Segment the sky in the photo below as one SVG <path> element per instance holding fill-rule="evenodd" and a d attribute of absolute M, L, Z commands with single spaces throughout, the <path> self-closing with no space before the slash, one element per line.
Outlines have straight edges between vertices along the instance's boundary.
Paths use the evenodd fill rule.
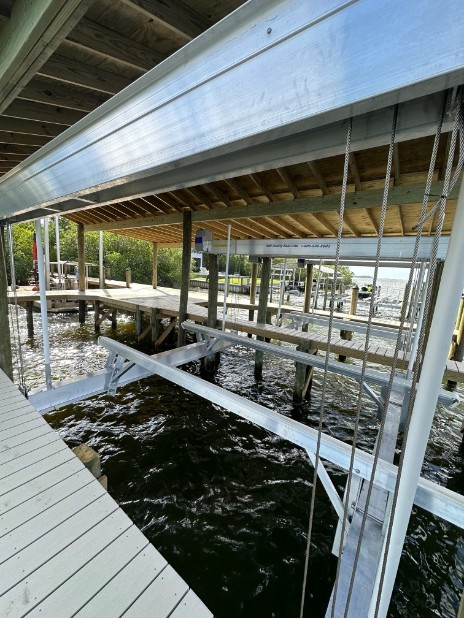
<path fill-rule="evenodd" d="M 407 280 L 409 275 L 409 268 L 398 268 L 380 267 L 378 277 L 380 279 L 396 279 Z M 350 268 L 355 275 L 356 276 L 368 276 L 372 277 L 374 271 L 373 267 L 351 266 Z"/>

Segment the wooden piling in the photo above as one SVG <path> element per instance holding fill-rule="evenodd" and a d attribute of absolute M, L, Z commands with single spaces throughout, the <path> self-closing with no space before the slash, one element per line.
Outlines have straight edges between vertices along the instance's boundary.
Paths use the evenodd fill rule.
<path fill-rule="evenodd" d="M 152 344 L 155 344 L 159 336 L 159 327 L 158 310 L 154 307 L 151 312 L 151 340 Z"/>
<path fill-rule="evenodd" d="M 464 297 L 461 302 L 457 318 L 457 333 L 455 345 L 453 347 L 453 353 L 451 359 L 457 362 L 462 362 L 464 358 L 464 313 L 463 309 L 464 303 Z M 448 380 L 447 385 L 448 389 L 454 391 L 457 387 L 457 381 Z"/>
<path fill-rule="evenodd" d="M 256 303 L 257 279 L 258 271 L 258 263 L 254 262 L 251 266 L 251 270 L 250 293 L 250 304 L 253 305 Z M 252 321 L 254 320 L 254 310 L 249 310 L 249 320 Z"/>
<path fill-rule="evenodd" d="M 111 316 L 111 325 L 113 330 L 115 330 L 117 327 L 117 309 L 114 309 Z"/>
<path fill-rule="evenodd" d="M 185 345 L 186 338 L 186 334 L 181 325 L 187 318 L 188 296 L 191 267 L 191 249 L 192 227 L 192 215 L 191 211 L 185 211 L 183 214 L 183 237 L 182 260 L 181 286 L 179 304 L 179 323 L 177 345 L 179 347 Z"/>
<path fill-rule="evenodd" d="M 84 229 L 84 225 L 81 223 L 77 223 L 77 239 L 78 261 L 78 290 L 81 292 L 85 292 L 86 286 L 85 248 Z M 85 324 L 86 300 L 78 300 L 79 314 L 79 324 Z"/>
<path fill-rule="evenodd" d="M 218 256 L 214 254 L 208 254 L 208 267 L 209 271 L 208 284 L 208 303 L 207 326 L 211 328 L 217 328 L 217 315 L 218 293 Z M 219 355 L 212 354 L 204 358 L 203 367 L 208 373 L 212 373 L 217 369 L 219 362 Z"/>
<path fill-rule="evenodd" d="M 135 312 L 135 334 L 137 339 L 139 338 L 142 332 L 143 326 L 143 313 L 138 307 Z"/>
<path fill-rule="evenodd" d="M 0 369 L 13 381 L 13 371 L 10 333 L 8 313 L 8 282 L 6 269 L 5 244 L 4 228 L 0 226 L 0 327 L 1 331 L 0 342 Z"/>
<path fill-rule="evenodd" d="M 26 305 L 26 316 L 27 326 L 28 338 L 30 339 L 34 337 L 34 333 L 33 312 L 33 303 L 32 301 L 28 301 L 25 305 Z"/>
<path fill-rule="evenodd" d="M 100 302 L 98 301 L 94 301 L 94 326 L 95 332 L 99 332 L 100 328 L 100 319 L 99 321 L 100 315 Z"/>
<path fill-rule="evenodd" d="M 349 315 L 356 315 L 359 293 L 359 288 L 356 284 L 352 289 L 350 306 Z M 352 335 L 353 335 L 352 331 L 346 330 L 340 330 L 340 339 L 352 341 Z M 339 362 L 346 362 L 346 355 L 339 355 Z"/>
<path fill-rule="evenodd" d="M 295 405 L 301 405 L 310 389 L 311 385 L 313 371 L 313 367 L 308 366 L 301 363 L 295 363 L 295 379 L 293 393 L 293 401 Z M 305 288 L 303 308 L 303 313 L 309 313 L 312 294 L 313 268 L 313 264 L 307 264 L 306 269 Z M 309 347 L 306 345 L 296 347 L 300 351 L 309 352 Z M 305 323 L 302 327 L 302 332 L 308 332 L 308 325 Z"/>
<path fill-rule="evenodd" d="M 125 273 L 126 287 L 129 288 L 131 288 L 131 268 L 129 267 L 127 267 Z"/>
<path fill-rule="evenodd" d="M 153 241 L 152 246 L 153 253 L 152 260 L 152 287 L 157 290 L 158 284 L 158 243 Z"/>
<path fill-rule="evenodd" d="M 267 308 L 269 291 L 271 268 L 271 257 L 264 257 L 262 262 L 260 288 L 257 318 L 257 323 L 262 324 L 266 324 L 267 312 Z M 254 372 L 255 378 L 259 380 L 262 378 L 263 362 L 263 352 L 259 351 L 255 351 L 255 365 Z M 258 337 L 259 341 L 264 338 Z"/>

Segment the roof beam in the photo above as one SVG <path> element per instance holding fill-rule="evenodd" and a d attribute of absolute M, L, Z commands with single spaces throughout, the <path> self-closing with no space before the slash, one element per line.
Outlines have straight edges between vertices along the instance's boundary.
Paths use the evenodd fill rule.
<path fill-rule="evenodd" d="M 358 169 L 356 160 L 355 153 L 350 153 L 349 158 L 349 168 L 353 177 L 356 192 L 361 190 L 361 182 Z"/>
<path fill-rule="evenodd" d="M 51 138 L 49 138 L 42 136 L 23 134 L 18 134 L 8 131 L 0 130 L 0 143 L 9 145 L 34 146 L 40 147 L 44 145 L 49 142 Z"/>
<path fill-rule="evenodd" d="M 51 55 L 62 41 L 80 20 L 94 0 L 33 0 L 16 0 L 12 8 L 10 19 L 2 25 L 2 34 L 0 48 L 0 65 L 2 69 L 0 76 L 0 113 L 4 111 L 33 76 L 38 69 Z"/>
<path fill-rule="evenodd" d="M 323 195 L 328 195 L 328 189 L 325 181 L 317 165 L 314 161 L 307 162 L 307 163 L 307 164 L 311 172 L 315 178 L 321 190 Z"/>
<path fill-rule="evenodd" d="M 299 199 L 300 195 L 299 191 L 289 173 L 286 168 L 277 168 L 276 171 L 287 186 L 289 188 L 295 199 Z"/>
<path fill-rule="evenodd" d="M 127 37 L 86 18 L 83 18 L 80 22 L 68 36 L 66 40 L 74 45 L 104 57 L 130 66 L 143 72 L 151 69 L 165 58 L 165 55 L 137 42 L 131 38 Z"/>
<path fill-rule="evenodd" d="M 102 104 L 108 99 L 108 95 L 90 93 L 70 87 L 59 85 L 55 82 L 46 81 L 39 78 L 34 78 L 29 83 L 19 94 L 19 98 L 35 102 L 77 110 L 83 112 L 89 112 Z"/>
<path fill-rule="evenodd" d="M 85 64 L 58 54 L 55 54 L 38 70 L 37 75 L 72 85 L 80 86 L 94 90 L 106 94 L 113 95 L 128 86 L 131 82 L 131 80 L 118 74 Z"/>
<path fill-rule="evenodd" d="M 30 135 L 42 136 L 52 138 L 60 134 L 63 130 L 62 126 L 55 124 L 47 124 L 46 122 L 42 122 L 29 120 L 25 120 L 3 116 L 0 116 L 0 131 L 3 131 L 17 133 L 24 133 Z"/>
<path fill-rule="evenodd" d="M 44 123 L 60 124 L 67 126 L 73 125 L 86 115 L 87 113 L 65 108 L 26 100 L 22 100 L 18 98 L 5 110 L 3 116 L 14 117 L 12 118 L 38 121 Z"/>
<path fill-rule="evenodd" d="M 192 213 L 192 222 L 198 222 L 235 218 L 270 217 L 284 215 L 310 214 L 329 211 L 338 209 L 340 204 L 340 194 L 332 194 L 327 196 L 304 197 L 296 200 L 267 203 L 256 203 L 246 206 L 236 206 Z M 178 224 L 182 223 L 182 215 L 175 214 L 163 216 L 154 216 L 137 219 L 130 221 L 108 223 L 103 226 L 88 226 L 88 231 L 105 230 L 115 230 L 127 228 L 139 228 L 163 225 Z M 369 208 L 378 206 L 383 196 L 383 189 L 371 189 L 346 195 L 345 209 Z M 412 185 L 401 185 L 392 189 L 389 194 L 391 201 L 403 204 L 421 204 L 423 199 L 424 185 L 419 183 Z M 430 191 L 437 194 L 442 188 L 442 183 L 434 182 Z M 456 186 L 448 199 L 457 199 L 457 188 Z"/>
<path fill-rule="evenodd" d="M 123 0 L 124 3 L 132 7 L 146 16 L 152 19 L 178 34 L 183 36 L 190 40 L 194 38 L 209 28 L 211 24 L 195 11 L 185 4 L 180 0 Z"/>
<path fill-rule="evenodd" d="M 371 223 L 375 230 L 376 234 L 379 234 L 379 226 L 374 216 L 373 212 L 371 208 L 366 208 L 365 211 Z"/>

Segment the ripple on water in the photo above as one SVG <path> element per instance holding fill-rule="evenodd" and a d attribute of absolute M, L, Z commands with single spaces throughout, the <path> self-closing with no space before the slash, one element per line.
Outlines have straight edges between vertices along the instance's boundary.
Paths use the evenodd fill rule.
<path fill-rule="evenodd" d="M 266 616 L 286 617 L 298 615 L 312 478 L 312 470 L 304 451 L 207 402 L 155 376 L 120 390 L 116 397 L 101 396 L 68 407 L 46 418 L 71 446 L 87 441 L 101 454 L 105 473 L 109 476 L 110 492 L 133 520 L 219 617 Z M 416 508 L 411 520 L 390 616 L 454 616 L 458 605 L 464 566 L 464 539 L 461 531 Z M 265 363 L 264 380 L 256 384 L 253 375 L 253 353 L 242 349 L 224 353 L 215 383 L 288 416 L 296 415 L 291 404 L 293 363 L 280 359 Z M 57 380 L 104 367 L 106 352 L 98 347 L 91 323 L 78 327 L 76 315 L 49 316 L 53 374 Z M 334 512 L 323 490 L 318 485 L 309 578 L 308 603 L 311 616 L 323 616 L 334 578 L 335 560 L 330 554 L 336 523 Z M 423 474 L 462 493 L 464 485 L 464 465 L 458 443 L 463 407 L 450 411 L 438 410 Z M 351 443 L 357 390 L 343 377 L 330 375 L 327 385 L 324 431 Z M 43 383 L 39 318 L 35 315 L 37 339 L 23 346 L 29 387 Z M 363 398 L 359 446 L 372 450 L 376 434 L 375 406 Z M 317 428 L 323 375 L 316 371 L 312 398 L 294 418 Z M 124 317 L 118 324 L 117 340 L 134 345 L 133 320 Z M 326 466 L 341 495 L 346 476 L 333 465 Z M 101 334 L 113 335 L 109 324 L 103 327 Z M 198 365 L 193 363 L 187 369 L 198 374 Z"/>

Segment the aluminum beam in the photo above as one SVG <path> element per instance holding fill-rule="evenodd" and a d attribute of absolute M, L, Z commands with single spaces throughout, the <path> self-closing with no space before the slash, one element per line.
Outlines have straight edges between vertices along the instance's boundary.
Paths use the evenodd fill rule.
<path fill-rule="evenodd" d="M 0 185 L 0 216 L 8 217 L 85 195 L 100 202 L 177 187 L 248 171 L 266 169 L 302 160 L 312 160 L 339 152 L 349 116 L 365 116 L 353 126 L 352 150 L 381 144 L 389 140 L 392 112 L 390 106 L 400 103 L 398 140 L 434 133 L 442 98 L 441 93 L 464 82 L 464 18 L 460 0 L 448 0 L 446 10 L 435 0 L 383 0 L 320 0 L 310 3 L 299 0 L 251 0 L 142 77 L 6 174 Z M 416 23 L 420 15 L 420 24 L 411 36 L 410 23 Z M 429 45 L 429 33 L 434 32 L 434 45 Z M 447 117 L 444 130 L 449 128 Z"/>
<path fill-rule="evenodd" d="M 188 321 L 182 323 L 182 328 L 206 337 L 215 344 L 210 346 L 212 351 L 220 351 L 214 347 L 224 341 L 234 345 L 239 345 L 285 358 L 302 364 L 320 369 L 325 369 L 325 357 L 313 355 L 286 347 L 276 345 L 248 337 L 203 326 L 192 322 Z M 328 359 L 328 370 L 359 381 L 361 372 L 361 366 L 351 365 Z M 368 369 L 366 369 L 364 377 L 366 382 L 379 386 L 386 386 L 389 382 L 389 373 Z M 446 406 L 454 406 L 460 401 L 459 396 L 456 392 L 450 392 L 440 388 L 438 402 Z M 394 379 L 394 389 L 403 390 L 410 391 L 411 381 L 398 375 Z"/>
<path fill-rule="evenodd" d="M 255 403 L 191 374 L 165 364 L 139 351 L 105 337 L 99 337 L 99 343 L 111 352 L 121 356 L 189 391 L 194 393 L 223 408 L 315 454 L 318 435 L 316 430 L 261 405 Z M 420 478 L 414 500 L 416 505 L 464 529 L 464 497 L 456 493 L 425 479 Z M 346 470 L 350 468 L 351 446 L 326 434 L 322 434 L 320 450 L 321 457 Z M 374 479 L 375 485 L 391 492 L 394 488 L 398 467 L 379 459 Z M 372 473 L 373 455 L 356 448 L 354 463 L 355 474 L 369 480 Z"/>
<path fill-rule="evenodd" d="M 61 407 L 99 395 L 107 391 L 106 386 L 109 373 L 108 368 L 100 371 L 91 373 L 75 378 L 54 383 L 52 390 L 38 390 L 29 394 L 29 401 L 39 413 L 44 414 Z M 208 354 L 206 343 L 195 343 L 176 349 L 170 350 L 152 355 L 160 362 L 170 366 L 179 366 L 202 358 Z M 122 369 L 127 370 L 117 383 L 120 388 L 132 382 L 151 376 L 153 372 L 136 365 L 130 368 L 128 362 Z M 223 349 L 227 348 L 230 344 L 224 342 Z"/>
<path fill-rule="evenodd" d="M 337 238 L 311 239 L 278 239 L 274 240 L 264 239 L 232 240 L 230 244 L 230 253 L 236 255 L 250 255 L 262 257 L 284 257 L 309 258 L 313 260 L 332 258 L 335 254 L 337 242 Z M 416 238 L 412 236 L 388 237 L 382 239 L 381 260 L 410 261 L 412 257 Z M 376 254 L 378 238 L 342 238 L 340 246 L 340 259 L 374 259 Z M 423 236 L 420 241 L 417 259 L 421 261 L 430 259 L 434 238 Z M 227 249 L 227 242 L 222 240 L 214 240 L 203 242 L 203 251 L 216 254 L 224 254 Z M 437 259 L 445 259 L 449 238 L 441 236 L 438 249 Z"/>

